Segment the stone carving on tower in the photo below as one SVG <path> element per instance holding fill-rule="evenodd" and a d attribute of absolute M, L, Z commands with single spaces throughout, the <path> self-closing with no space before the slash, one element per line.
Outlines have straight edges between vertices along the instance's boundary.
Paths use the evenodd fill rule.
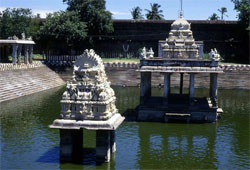
<path fill-rule="evenodd" d="M 213 61 L 220 61 L 221 59 L 221 57 L 219 53 L 218 53 L 216 48 L 213 49 L 212 48 L 209 54 L 210 59 Z"/>
<path fill-rule="evenodd" d="M 67 83 L 66 90 L 63 94 L 61 102 L 61 112 L 60 117 L 61 119 L 82 120 L 106 120 L 110 118 L 115 114 L 119 112 L 118 111 L 115 105 L 116 98 L 113 90 L 110 86 L 110 82 L 108 80 L 105 72 L 104 65 L 101 58 L 92 50 L 85 50 L 83 54 L 77 59 L 74 66 L 73 77 L 71 81 Z"/>
<path fill-rule="evenodd" d="M 178 19 L 174 21 L 174 22 L 171 26 L 171 30 L 169 34 L 169 36 L 166 40 L 165 43 L 161 44 L 162 52 L 162 57 L 165 58 L 178 58 L 183 59 L 187 58 L 192 59 L 198 59 L 198 53 L 199 47 L 197 46 L 193 37 L 193 34 L 191 30 L 191 24 L 186 21 L 183 17 L 183 16 L 182 12 L 181 12 Z"/>

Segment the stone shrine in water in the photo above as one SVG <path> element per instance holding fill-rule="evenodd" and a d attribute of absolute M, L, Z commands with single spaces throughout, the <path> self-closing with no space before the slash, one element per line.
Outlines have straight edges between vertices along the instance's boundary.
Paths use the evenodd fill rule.
<path fill-rule="evenodd" d="M 60 157 L 62 161 L 67 160 L 71 160 L 76 157 L 81 159 L 82 143 L 83 133 L 82 129 L 92 130 L 96 130 L 96 155 L 97 161 L 104 161 L 108 162 L 110 159 L 110 153 L 114 153 L 116 149 L 115 140 L 115 129 L 123 122 L 124 118 L 119 114 L 115 104 L 116 98 L 113 89 L 111 88 L 104 69 L 104 65 L 100 57 L 92 50 L 85 50 L 84 54 L 77 59 L 74 66 L 73 79 L 69 82 L 67 82 L 66 90 L 63 94 L 61 102 L 61 111 L 60 118 L 54 121 L 50 128 L 55 128 L 60 129 Z"/>
<path fill-rule="evenodd" d="M 221 56 L 218 54 L 216 49 L 211 51 L 210 55 L 210 59 L 202 59 L 203 50 L 201 44 L 197 44 L 193 37 L 190 24 L 183 17 L 182 12 L 180 12 L 179 18 L 173 22 L 169 36 L 165 41 L 159 41 L 159 57 L 153 57 L 154 53 L 151 48 L 148 53 L 145 48 L 144 48 L 141 54 L 140 61 L 140 66 L 138 70 L 141 74 L 140 95 L 140 104 L 137 108 L 138 113 L 137 120 L 142 121 L 163 121 L 167 122 L 172 121 L 181 120 L 189 122 L 215 122 L 222 111 L 223 110 L 218 108 L 217 99 L 217 82 L 218 74 L 224 72 L 218 65 Z M 210 74 L 209 97 L 195 97 L 194 93 L 195 91 L 195 74 Z M 162 97 L 155 97 L 151 95 L 151 77 L 152 73 L 161 73 L 164 77 L 164 88 Z M 171 74 L 180 74 L 180 90 L 178 94 L 171 93 Z M 183 92 L 183 88 L 184 74 L 189 75 L 189 93 L 185 94 Z"/>

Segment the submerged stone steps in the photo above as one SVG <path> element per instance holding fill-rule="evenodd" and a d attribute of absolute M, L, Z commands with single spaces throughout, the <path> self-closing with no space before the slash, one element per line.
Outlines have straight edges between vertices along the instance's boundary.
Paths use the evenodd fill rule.
<path fill-rule="evenodd" d="M 55 85 L 59 85 L 61 84 L 61 80 L 55 79 L 52 77 L 53 78 L 45 79 L 39 79 L 41 78 L 35 79 L 31 79 L 27 78 L 27 79 L 18 80 L 18 82 L 16 82 L 17 80 L 9 82 L 8 81 L 4 81 L 1 83 L 0 84 L 0 93 L 3 89 L 3 91 L 7 91 L 7 90 L 15 88 L 20 88 L 18 87 L 22 88 L 26 86 L 28 86 L 32 84 L 34 84 L 34 85 L 39 87 L 40 86 L 46 86 L 50 87 L 51 86 L 53 87 Z M 27 81 L 28 80 L 30 81 Z"/>
<path fill-rule="evenodd" d="M 64 82 L 58 75 L 58 74 L 53 71 L 45 65 L 41 65 L 40 67 L 31 68 L 14 70 L 0 71 L 0 102 L 13 99 L 16 98 L 34 93 L 53 88 L 60 86 L 64 84 Z"/>

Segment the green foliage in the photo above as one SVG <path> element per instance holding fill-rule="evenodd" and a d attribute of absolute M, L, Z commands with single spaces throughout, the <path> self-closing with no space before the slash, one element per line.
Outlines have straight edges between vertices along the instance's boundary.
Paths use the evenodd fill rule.
<path fill-rule="evenodd" d="M 43 58 L 42 54 L 33 54 L 33 61 L 39 60 L 43 60 Z M 12 55 L 8 56 L 8 61 L 11 62 L 12 62 L 12 56 L 10 56 Z M 24 62 L 24 57 L 22 54 L 21 58 L 21 62 Z"/>
<path fill-rule="evenodd" d="M 227 16 L 225 13 L 227 13 L 227 8 L 223 7 L 220 7 L 222 8 L 217 10 L 221 13 L 221 20 L 225 19 L 224 18 L 224 15 Z"/>
<path fill-rule="evenodd" d="M 94 35 L 98 35 L 110 33 L 114 31 L 112 20 L 112 16 L 111 12 L 107 11 L 106 8 L 106 1 L 104 0 L 64 0 L 62 1 L 68 5 L 67 11 L 75 11 L 79 14 L 80 18 L 80 20 L 87 23 L 88 28 L 88 32 L 90 36 Z"/>
<path fill-rule="evenodd" d="M 249 18 L 250 20 L 250 0 L 233 0 L 231 1 L 235 3 L 235 10 L 239 12 L 238 17 L 241 22 L 246 26 L 249 31 L 250 29 L 250 23 Z"/>
<path fill-rule="evenodd" d="M 144 19 L 144 18 L 141 12 L 143 10 L 141 8 L 137 6 L 138 7 L 133 8 L 131 12 L 132 18 L 135 20 L 140 19 Z"/>
<path fill-rule="evenodd" d="M 25 33 L 26 36 L 33 36 L 34 31 L 35 33 L 35 28 L 33 27 L 32 16 L 33 18 L 31 9 L 15 8 L 12 9 L 8 8 L 2 12 L 2 17 L 0 17 L 0 38 L 2 39 L 6 39 L 15 35 L 19 37 L 20 39 L 22 33 Z"/>
<path fill-rule="evenodd" d="M 40 29 L 40 38 L 43 39 L 52 41 L 57 42 L 64 42 L 68 44 L 69 46 L 73 46 L 75 42 L 76 43 L 79 42 L 85 39 L 87 35 L 87 31 L 86 27 L 87 27 L 86 23 L 81 21 L 77 13 L 78 12 L 68 11 L 59 11 L 61 12 L 56 12 L 47 16 L 46 20 Z"/>
<path fill-rule="evenodd" d="M 147 11 L 146 18 L 149 20 L 162 20 L 164 19 L 164 15 L 160 13 L 164 12 L 163 11 L 158 9 L 162 6 L 156 3 L 154 3 L 149 5 L 151 5 L 151 10 L 145 9 Z"/>
<path fill-rule="evenodd" d="M 215 21 L 219 19 L 219 16 L 215 13 L 213 13 L 208 19 L 212 21 Z"/>

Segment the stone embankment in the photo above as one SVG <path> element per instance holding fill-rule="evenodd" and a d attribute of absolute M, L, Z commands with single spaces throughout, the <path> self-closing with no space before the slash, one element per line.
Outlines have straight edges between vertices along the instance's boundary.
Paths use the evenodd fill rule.
<path fill-rule="evenodd" d="M 250 65 L 220 65 L 221 68 L 223 68 L 224 72 L 223 74 L 219 74 L 218 83 L 219 88 L 230 89 L 250 89 Z M 108 62 L 105 63 L 106 71 L 110 81 L 111 81 L 112 85 L 131 86 L 139 86 L 140 82 L 140 74 L 135 70 L 139 67 L 139 63 L 123 63 L 115 62 L 117 63 Z M 195 87 L 200 88 L 207 87 L 208 89 L 210 80 L 209 78 L 209 74 L 196 74 L 195 79 L 196 79 L 195 83 Z M 152 77 L 152 86 L 162 86 L 164 81 L 163 76 L 159 73 L 154 73 Z M 180 79 L 180 75 L 174 73 L 171 79 L 171 87 L 179 87 Z M 189 77 L 186 73 L 184 76 L 184 87 L 188 88 L 189 82 Z"/>
<path fill-rule="evenodd" d="M 60 86 L 64 84 L 64 82 L 57 73 L 56 73 L 41 62 L 33 62 L 33 64 L 23 64 L 19 65 L 7 64 L 0 64 L 0 102 L 16 98 L 34 93 L 49 89 Z"/>
<path fill-rule="evenodd" d="M 65 80 L 69 80 L 72 76 L 72 69 L 60 70 L 58 71 L 59 75 L 45 65 L 41 62 L 33 62 L 33 64 L 23 64 L 19 65 L 7 64 L 0 64 L 0 102 L 16 98 L 22 96 L 27 95 L 45 90 L 63 85 Z M 112 85 L 127 86 L 139 86 L 140 82 L 140 74 L 135 70 L 139 67 L 139 63 L 129 63 L 109 62 L 104 63 L 107 75 L 112 84 Z M 219 88 L 232 89 L 250 89 L 250 65 L 219 65 L 224 70 L 224 74 L 219 74 L 218 84 Z M 209 87 L 209 75 L 203 74 L 199 74 L 195 75 L 196 81 L 195 87 Z M 154 73 L 152 77 L 152 86 L 163 86 L 163 76 L 158 73 Z M 171 87 L 178 87 L 179 85 L 180 76 L 178 74 L 174 74 L 171 78 Z M 184 79 L 184 87 L 188 88 L 189 80 L 189 76 L 185 74 Z"/>
<path fill-rule="evenodd" d="M 123 86 L 140 86 L 140 74 L 136 71 L 139 66 L 139 63 L 134 63 L 104 62 L 106 73 L 112 85 Z M 250 89 L 250 65 L 220 65 L 221 68 L 223 68 L 224 72 L 223 74 L 219 74 L 218 83 L 219 88 L 230 89 Z M 210 80 L 209 74 L 195 74 L 195 88 L 209 88 L 209 84 Z M 68 81 L 72 76 L 72 68 L 68 67 L 63 67 L 63 69 L 55 69 L 63 80 Z M 164 81 L 162 75 L 158 73 L 154 73 L 152 77 L 152 86 L 162 86 Z M 180 75 L 174 73 L 171 77 L 171 87 L 179 87 L 180 81 Z M 185 73 L 184 78 L 184 87 L 188 89 L 189 83 L 189 75 Z"/>

